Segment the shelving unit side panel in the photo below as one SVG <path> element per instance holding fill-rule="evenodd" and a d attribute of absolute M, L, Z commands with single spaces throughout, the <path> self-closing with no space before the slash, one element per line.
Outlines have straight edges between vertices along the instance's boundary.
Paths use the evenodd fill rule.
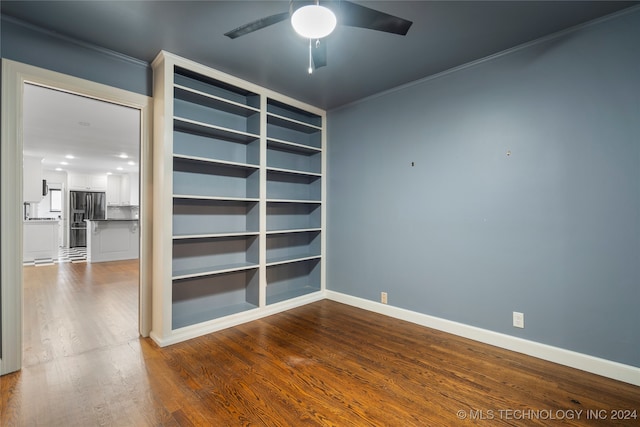
<path fill-rule="evenodd" d="M 321 146 L 323 153 L 321 160 L 321 172 L 323 177 L 321 183 L 321 198 L 323 202 L 320 208 L 320 226 L 323 231 L 320 236 L 320 252 L 322 257 L 320 263 L 319 273 L 320 287 L 323 292 L 326 290 L 326 261 L 327 257 L 325 252 L 327 247 L 326 243 L 327 235 L 326 231 L 327 213 L 327 156 L 325 156 L 327 144 L 326 119 L 326 113 L 324 113 L 320 116 L 322 117 L 321 124 L 323 130 L 321 140 Z"/>
<path fill-rule="evenodd" d="M 171 335 L 172 326 L 172 311 L 171 307 L 172 297 L 171 279 L 172 275 L 171 264 L 172 254 L 170 245 L 172 233 L 171 221 L 172 163 L 172 151 L 173 105 L 172 101 L 173 69 L 171 61 L 161 52 L 153 63 L 154 108 L 155 114 L 154 122 L 153 155 L 154 160 L 153 173 L 154 180 L 153 191 L 153 224 L 164 224 L 160 227 L 153 226 L 153 236 L 154 242 L 163 242 L 159 244 L 154 244 L 152 278 L 152 335 L 163 340 Z"/>
<path fill-rule="evenodd" d="M 266 240 L 267 218 L 267 205 L 266 201 L 267 195 L 267 137 L 267 97 L 262 95 L 260 106 L 260 134 L 259 159 L 260 168 L 259 175 L 259 195 L 261 208 L 259 218 L 260 233 L 259 242 L 259 280 L 257 287 L 259 306 L 262 310 L 266 305 Z"/>

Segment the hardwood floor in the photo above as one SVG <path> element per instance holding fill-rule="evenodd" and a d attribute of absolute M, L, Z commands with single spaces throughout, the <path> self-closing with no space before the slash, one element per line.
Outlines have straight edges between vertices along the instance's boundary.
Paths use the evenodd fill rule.
<path fill-rule="evenodd" d="M 439 332 L 330 301 L 322 301 L 162 349 L 149 340 L 137 337 L 137 262 L 118 262 L 97 264 L 73 264 L 25 268 L 25 358 L 23 371 L 1 377 L 0 426 L 83 426 L 100 425 L 123 426 L 298 426 L 302 425 L 335 426 L 560 425 L 640 425 L 640 388 Z M 613 415 L 631 415 L 635 409 L 636 419 L 613 420 Z"/>

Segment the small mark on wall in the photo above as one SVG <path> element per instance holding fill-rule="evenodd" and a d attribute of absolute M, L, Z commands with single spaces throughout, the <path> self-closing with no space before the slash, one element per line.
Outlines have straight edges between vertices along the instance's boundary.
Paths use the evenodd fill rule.
<path fill-rule="evenodd" d="M 511 151 L 509 150 L 507 150 L 506 155 L 508 157 L 512 156 L 511 155 Z"/>

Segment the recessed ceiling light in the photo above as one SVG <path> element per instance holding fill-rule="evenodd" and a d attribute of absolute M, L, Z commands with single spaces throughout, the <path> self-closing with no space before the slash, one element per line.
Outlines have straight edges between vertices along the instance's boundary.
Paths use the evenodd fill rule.
<path fill-rule="evenodd" d="M 112 175 L 112 172 L 108 172 L 105 174 L 109 175 Z"/>
<path fill-rule="evenodd" d="M 127 165 L 134 166 L 135 164 L 135 162 L 131 161 L 130 161 L 126 163 L 129 164 Z"/>
<path fill-rule="evenodd" d="M 129 158 L 127 157 L 129 156 L 125 153 L 123 153 L 118 156 L 123 159 Z"/>
<path fill-rule="evenodd" d="M 64 162 L 60 162 L 61 165 L 68 165 L 68 162 L 62 161 Z"/>
<path fill-rule="evenodd" d="M 62 171 L 63 169 L 59 167 L 55 168 L 56 171 Z"/>
<path fill-rule="evenodd" d="M 117 167 L 116 169 L 120 171 L 124 170 L 123 169 L 122 167 Z"/>
<path fill-rule="evenodd" d="M 69 154 L 68 153 L 65 157 L 65 158 L 70 159 L 74 159 L 75 157 L 73 155 Z"/>

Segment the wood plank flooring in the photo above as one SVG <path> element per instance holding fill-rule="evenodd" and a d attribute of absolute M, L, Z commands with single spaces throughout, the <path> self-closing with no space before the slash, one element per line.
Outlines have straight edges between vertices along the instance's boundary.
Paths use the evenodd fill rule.
<path fill-rule="evenodd" d="M 640 425 L 640 388 L 439 332 L 330 301 L 322 301 L 162 349 L 149 340 L 137 337 L 137 261 L 94 264 L 70 264 L 25 268 L 25 358 L 23 371 L 1 377 L 0 426 L 347 426 L 584 425 Z M 613 415 L 632 415 L 618 410 L 636 411 L 636 419 L 613 420 Z"/>

